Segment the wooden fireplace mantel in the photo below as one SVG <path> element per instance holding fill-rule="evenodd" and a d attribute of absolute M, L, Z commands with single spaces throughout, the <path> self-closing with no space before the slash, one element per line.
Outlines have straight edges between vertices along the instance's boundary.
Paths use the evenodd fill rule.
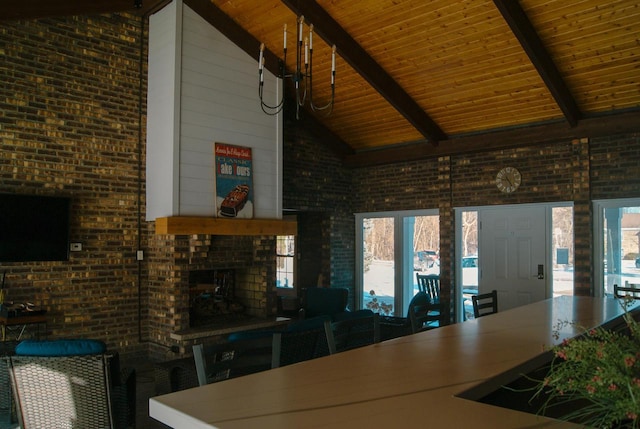
<path fill-rule="evenodd" d="M 218 235 L 297 235 L 297 222 L 294 220 L 272 219 L 246 219 L 180 216 L 167 217 L 157 218 L 155 228 L 156 234 L 183 235 L 201 234 Z"/>

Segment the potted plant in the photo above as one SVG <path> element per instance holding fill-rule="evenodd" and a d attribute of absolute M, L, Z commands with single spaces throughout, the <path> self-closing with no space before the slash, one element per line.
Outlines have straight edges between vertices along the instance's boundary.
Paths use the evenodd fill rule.
<path fill-rule="evenodd" d="M 622 301 L 625 311 L 624 317 L 626 329 L 617 331 L 600 328 L 588 330 L 582 336 L 565 341 L 551 348 L 553 358 L 546 376 L 537 382 L 532 400 L 542 400 L 541 414 L 545 414 L 553 408 L 562 408 L 561 420 L 568 420 L 596 428 L 640 428 L 640 324 L 629 311 L 630 301 Z M 560 322 L 555 332 L 557 336 L 561 328 L 571 322 Z"/>

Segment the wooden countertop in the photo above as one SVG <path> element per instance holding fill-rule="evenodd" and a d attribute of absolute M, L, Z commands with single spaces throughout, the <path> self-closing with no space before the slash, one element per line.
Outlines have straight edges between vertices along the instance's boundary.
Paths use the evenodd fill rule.
<path fill-rule="evenodd" d="M 553 338 L 553 330 L 558 321 L 571 320 L 586 328 L 600 326 L 617 318 L 623 313 L 618 301 L 608 298 L 572 297 L 563 296 L 477 319 L 387 341 L 374 345 L 264 372 L 152 398 L 149 404 L 150 416 L 174 428 L 309 428 L 313 427 L 352 428 L 358 427 L 385 428 L 393 427 L 484 428 L 578 427 L 529 414 L 484 404 L 455 396 L 466 390 L 532 360 L 542 353 L 543 347 L 582 333 L 571 326 L 564 327 L 558 339 Z"/>

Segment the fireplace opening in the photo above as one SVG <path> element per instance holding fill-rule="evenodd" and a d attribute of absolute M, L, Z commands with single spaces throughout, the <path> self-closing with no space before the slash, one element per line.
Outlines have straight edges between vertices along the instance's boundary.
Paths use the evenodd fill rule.
<path fill-rule="evenodd" d="M 231 269 L 191 270 L 189 276 L 189 303 L 190 327 L 225 325 L 246 319 L 245 308 L 237 299 L 235 295 L 235 270 Z"/>

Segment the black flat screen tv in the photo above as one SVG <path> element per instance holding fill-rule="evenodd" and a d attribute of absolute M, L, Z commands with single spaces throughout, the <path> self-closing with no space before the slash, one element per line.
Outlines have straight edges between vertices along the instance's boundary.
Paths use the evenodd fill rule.
<path fill-rule="evenodd" d="M 0 194 L 0 262 L 57 261 L 69 260 L 70 198 L 62 197 L 9 194 Z"/>

